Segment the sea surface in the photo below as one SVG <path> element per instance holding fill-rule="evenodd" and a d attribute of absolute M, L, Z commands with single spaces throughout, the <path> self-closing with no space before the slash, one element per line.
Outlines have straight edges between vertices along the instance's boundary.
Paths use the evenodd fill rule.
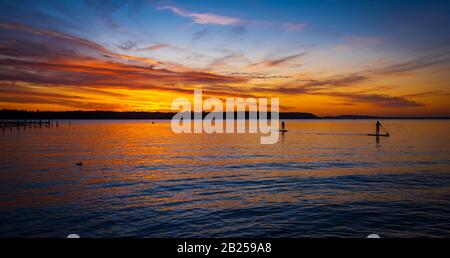
<path fill-rule="evenodd" d="M 59 122 L 59 127 L 0 131 L 0 237 L 64 237 L 75 232 L 82 237 L 365 237 L 370 234 L 377 234 L 383 237 L 450 237 L 450 120 L 381 120 L 391 137 L 368 137 L 367 133 L 374 133 L 375 120 L 286 120 L 287 131 L 275 145 L 260 145 L 260 134 L 172 134 L 169 121 L 140 121 L 118 120 L 98 121 L 72 120 Z"/>

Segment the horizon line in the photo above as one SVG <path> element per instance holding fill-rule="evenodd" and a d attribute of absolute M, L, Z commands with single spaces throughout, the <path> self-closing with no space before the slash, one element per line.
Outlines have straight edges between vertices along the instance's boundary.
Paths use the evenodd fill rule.
<path fill-rule="evenodd" d="M 421 115 L 417 116 L 395 116 L 371 115 L 349 114 L 331 115 L 319 116 L 309 112 L 293 111 L 279 111 L 279 115 L 296 115 L 300 117 L 286 117 L 282 119 L 450 119 L 450 115 L 431 115 L 425 116 Z M 46 111 L 39 110 L 33 111 L 27 110 L 5 109 L 0 109 L 0 119 L 6 119 L 2 116 L 6 114 L 13 115 L 10 113 L 35 114 L 39 113 L 58 114 L 63 115 L 64 113 L 68 114 L 73 113 L 101 113 L 116 114 L 118 115 L 127 113 L 142 114 L 150 114 L 173 115 L 179 113 L 174 111 L 170 112 L 166 111 L 123 111 L 101 110 L 77 110 L 55 111 L 46 110 Z M 150 117 L 135 118 L 131 117 L 122 117 L 117 119 L 153 119 Z M 89 117 L 81 119 L 106 119 L 101 117 L 96 118 Z M 250 113 L 250 111 L 235 111 L 232 113 L 238 113 L 242 112 L 246 113 Z M 79 119 L 81 118 L 57 118 L 60 119 Z M 203 111 L 202 114 L 215 113 L 211 112 Z M 216 112 L 224 114 L 227 113 L 227 110 L 222 112 Z M 190 111 L 189 113 L 193 114 L 198 112 Z M 168 119 L 167 117 L 162 119 Z"/>

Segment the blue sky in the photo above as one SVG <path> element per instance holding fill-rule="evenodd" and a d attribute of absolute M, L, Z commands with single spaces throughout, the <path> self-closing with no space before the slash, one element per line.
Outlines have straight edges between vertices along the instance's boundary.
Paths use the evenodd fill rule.
<path fill-rule="evenodd" d="M 392 46 L 406 44 L 406 47 L 424 47 L 450 40 L 448 29 L 450 25 L 450 5 L 448 1 L 344 1 L 340 0 L 330 1 L 176 1 L 55 1 L 1 1 L 3 21 L 22 23 L 40 27 L 56 29 L 73 33 L 96 40 L 102 40 L 109 44 L 113 41 L 132 39 L 153 42 L 164 41 L 168 43 L 185 45 L 190 43 L 196 32 L 203 29 L 208 29 L 211 42 L 217 44 L 226 40 L 225 34 L 232 34 L 235 26 L 210 23 L 199 24 L 189 17 L 184 17 L 163 7 L 175 7 L 187 12 L 193 13 L 217 15 L 245 20 L 245 29 L 238 45 L 244 47 L 243 43 L 252 43 L 252 39 L 269 41 L 270 37 L 277 36 L 291 41 L 272 42 L 274 45 L 301 44 L 321 44 L 326 45 L 337 44 L 347 37 L 380 38 Z M 301 33 L 286 33 L 282 27 L 289 23 L 297 23 L 306 25 Z"/>

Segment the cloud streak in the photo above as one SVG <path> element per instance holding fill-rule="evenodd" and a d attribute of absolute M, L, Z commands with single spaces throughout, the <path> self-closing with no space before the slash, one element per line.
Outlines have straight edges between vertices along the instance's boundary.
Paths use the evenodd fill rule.
<path fill-rule="evenodd" d="M 415 71 L 421 69 L 427 68 L 433 66 L 443 64 L 450 64 L 450 52 L 446 52 L 442 53 L 425 55 L 410 61 L 402 62 L 396 62 L 381 68 L 376 68 L 370 71 L 376 74 L 388 74 L 403 73 Z"/>
<path fill-rule="evenodd" d="M 399 96 L 391 96 L 384 94 L 371 94 L 356 92 L 321 92 L 316 94 L 329 96 L 337 98 L 341 98 L 347 100 L 352 102 L 350 103 L 368 103 L 373 105 L 377 107 L 386 108 L 392 108 L 413 107 L 422 107 L 425 105 L 416 101 L 410 100 L 405 97 Z"/>
<path fill-rule="evenodd" d="M 238 18 L 226 16 L 218 15 L 210 13 L 198 13 L 192 12 L 173 6 L 166 6 L 164 7 L 159 7 L 158 10 L 169 10 L 174 13 L 183 17 L 191 19 L 194 23 L 201 24 L 225 25 L 229 26 L 232 25 L 236 25 L 240 24 L 245 23 L 245 20 Z"/>
<path fill-rule="evenodd" d="M 155 44 L 157 45 L 147 46 L 149 47 L 140 48 L 137 50 L 142 51 L 151 51 L 167 48 L 172 48 L 172 46 L 168 44 Z"/>
<path fill-rule="evenodd" d="M 356 74 L 339 75 L 328 77 L 323 79 L 307 78 L 300 78 L 279 86 L 270 88 L 260 89 L 258 92 L 265 91 L 282 94 L 293 95 L 310 95 L 331 97 L 335 99 L 341 99 L 345 100 L 346 105 L 354 105 L 363 103 L 372 105 L 377 107 L 386 108 L 422 107 L 425 104 L 409 99 L 411 97 L 416 97 L 423 94 L 417 94 L 413 96 L 392 96 L 385 94 L 377 94 L 361 91 L 348 91 L 344 92 L 335 90 L 344 87 L 349 87 L 368 82 L 370 77 L 366 75 L 355 73 Z M 423 93 L 428 95 L 430 93 Z"/>
<path fill-rule="evenodd" d="M 300 53 L 283 57 L 279 58 L 272 59 L 266 60 L 259 62 L 251 64 L 250 65 L 249 67 L 251 68 L 262 67 L 274 67 L 283 65 L 304 56 L 308 54 L 308 52 L 303 52 L 301 53 Z"/>

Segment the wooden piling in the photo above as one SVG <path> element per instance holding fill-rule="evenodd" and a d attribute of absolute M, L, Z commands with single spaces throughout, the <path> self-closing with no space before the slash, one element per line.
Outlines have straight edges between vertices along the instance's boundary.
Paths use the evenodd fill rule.
<path fill-rule="evenodd" d="M 57 127 L 59 127 L 59 121 L 47 120 L 48 121 L 36 120 L 0 120 L 0 128 L 4 131 L 9 128 L 11 132 L 13 129 L 17 129 L 19 132 L 22 128 L 25 132 L 26 129 L 41 128 L 44 126 L 48 128 L 52 128 L 54 124 Z"/>

